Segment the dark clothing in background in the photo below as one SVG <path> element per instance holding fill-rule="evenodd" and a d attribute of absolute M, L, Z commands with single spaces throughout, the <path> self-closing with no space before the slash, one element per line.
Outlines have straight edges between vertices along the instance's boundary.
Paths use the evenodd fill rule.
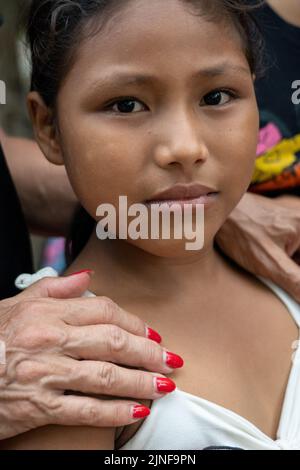
<path fill-rule="evenodd" d="M 12 180 L 6 163 L 3 151 L 0 144 L 0 300 L 14 295 L 19 292 L 14 285 L 15 278 L 21 273 L 32 272 L 32 265 L 31 250 L 29 236 L 19 200 Z"/>
<path fill-rule="evenodd" d="M 292 99 L 293 92 L 292 87 L 293 82 L 300 79 L 300 26 L 299 28 L 286 22 L 280 17 L 267 5 L 255 13 L 263 33 L 266 45 L 267 59 L 267 69 L 264 77 L 257 81 L 256 87 L 259 106 L 261 114 L 261 122 L 262 126 L 273 120 L 278 126 L 282 132 L 284 137 L 290 138 L 300 133 L 300 105 L 293 104 Z"/>
<path fill-rule="evenodd" d="M 293 103 L 292 98 L 297 90 L 292 88 L 292 84 L 296 81 L 300 81 L 300 28 L 287 23 L 280 17 L 267 4 L 255 11 L 254 15 L 264 36 L 266 51 L 266 71 L 263 77 L 257 80 L 256 89 L 259 108 L 261 129 L 267 129 L 261 138 L 266 148 L 259 155 L 265 154 L 266 158 L 257 159 L 257 170 L 251 190 L 269 196 L 274 196 L 282 193 L 300 195 L 300 104 Z M 272 153 L 267 152 L 273 147 Z M 300 97 L 299 91 L 296 96 Z"/>

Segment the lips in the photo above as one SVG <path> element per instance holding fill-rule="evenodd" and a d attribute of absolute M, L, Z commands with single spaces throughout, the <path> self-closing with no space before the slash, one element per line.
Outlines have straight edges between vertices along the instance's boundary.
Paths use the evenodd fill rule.
<path fill-rule="evenodd" d="M 192 200 L 197 199 L 203 196 L 206 196 L 218 193 L 218 191 L 214 188 L 198 184 L 186 185 L 178 184 L 169 188 L 164 191 L 157 193 L 152 197 L 145 202 L 148 203 L 152 203 L 161 201 Z"/>

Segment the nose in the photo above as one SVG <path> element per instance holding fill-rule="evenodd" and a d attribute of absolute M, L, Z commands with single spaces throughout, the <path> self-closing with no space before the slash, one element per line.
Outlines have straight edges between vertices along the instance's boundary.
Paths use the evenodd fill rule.
<path fill-rule="evenodd" d="M 154 159 L 157 165 L 165 169 L 176 166 L 187 172 L 194 170 L 196 165 L 202 164 L 207 160 L 209 153 L 199 121 L 199 117 L 194 119 L 185 116 L 180 118 L 165 121 L 159 132 L 160 138 L 155 147 L 154 154 Z"/>

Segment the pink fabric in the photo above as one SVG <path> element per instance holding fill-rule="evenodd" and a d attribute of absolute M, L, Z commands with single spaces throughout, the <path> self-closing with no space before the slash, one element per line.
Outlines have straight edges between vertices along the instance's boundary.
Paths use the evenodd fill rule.
<path fill-rule="evenodd" d="M 257 149 L 257 156 L 259 156 L 266 152 L 279 143 L 282 139 L 282 135 L 280 131 L 276 125 L 272 123 L 270 123 L 260 130 L 259 137 L 259 141 Z"/>

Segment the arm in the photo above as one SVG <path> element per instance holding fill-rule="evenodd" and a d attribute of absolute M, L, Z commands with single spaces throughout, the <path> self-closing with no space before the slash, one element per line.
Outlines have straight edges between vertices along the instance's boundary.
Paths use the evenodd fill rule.
<path fill-rule="evenodd" d="M 64 236 L 68 233 L 73 214 L 76 206 L 76 198 L 67 177 L 64 167 L 54 166 L 47 161 L 42 154 L 36 143 L 30 140 L 18 138 L 8 137 L 0 129 L 0 138 L 10 172 L 14 181 L 18 195 L 20 199 L 27 223 L 32 232 L 43 235 Z"/>
<path fill-rule="evenodd" d="M 285 0 L 284 2 L 281 0 L 267 0 L 267 2 L 276 13 L 280 16 L 287 22 L 299 27 L 300 25 L 300 9 L 299 0 Z"/>
<path fill-rule="evenodd" d="M 276 199 L 271 199 L 256 194 L 246 193 L 238 205 L 230 215 L 215 239 L 222 251 L 238 264 L 253 274 L 268 278 L 281 287 L 300 302 L 300 268 L 296 262 L 299 258 L 300 248 L 300 198 L 291 196 L 283 196 Z"/>
<path fill-rule="evenodd" d="M 280 203 L 280 205 L 287 207 L 289 209 L 295 209 L 300 215 L 300 197 L 293 196 L 289 195 L 283 195 L 285 196 L 280 196 L 278 199 Z M 296 252 L 292 253 L 293 260 L 300 266 L 300 249 L 299 247 Z M 300 246 L 300 243 L 297 244 L 297 238 L 296 240 L 296 246 Z M 299 237 L 300 239 L 300 235 L 299 233 Z"/>
<path fill-rule="evenodd" d="M 158 344 L 158 336 L 138 317 L 127 312 L 106 297 L 85 298 L 80 296 L 89 288 L 90 274 L 83 272 L 60 278 L 45 278 L 35 283 L 17 296 L 0 301 L 0 449 L 42 446 L 103 446 L 108 448 L 113 442 L 115 428 L 137 423 L 150 412 L 140 402 L 159 398 L 168 391 L 160 390 L 157 378 L 162 377 L 169 382 L 161 373 L 170 373 L 163 347 Z M 35 433 L 30 431 L 39 428 Z"/>
<path fill-rule="evenodd" d="M 5 442 L 3 446 L 5 450 L 114 450 L 115 428 L 96 428 L 79 426 L 77 427 L 52 426 L 39 428 L 16 437 Z"/>

